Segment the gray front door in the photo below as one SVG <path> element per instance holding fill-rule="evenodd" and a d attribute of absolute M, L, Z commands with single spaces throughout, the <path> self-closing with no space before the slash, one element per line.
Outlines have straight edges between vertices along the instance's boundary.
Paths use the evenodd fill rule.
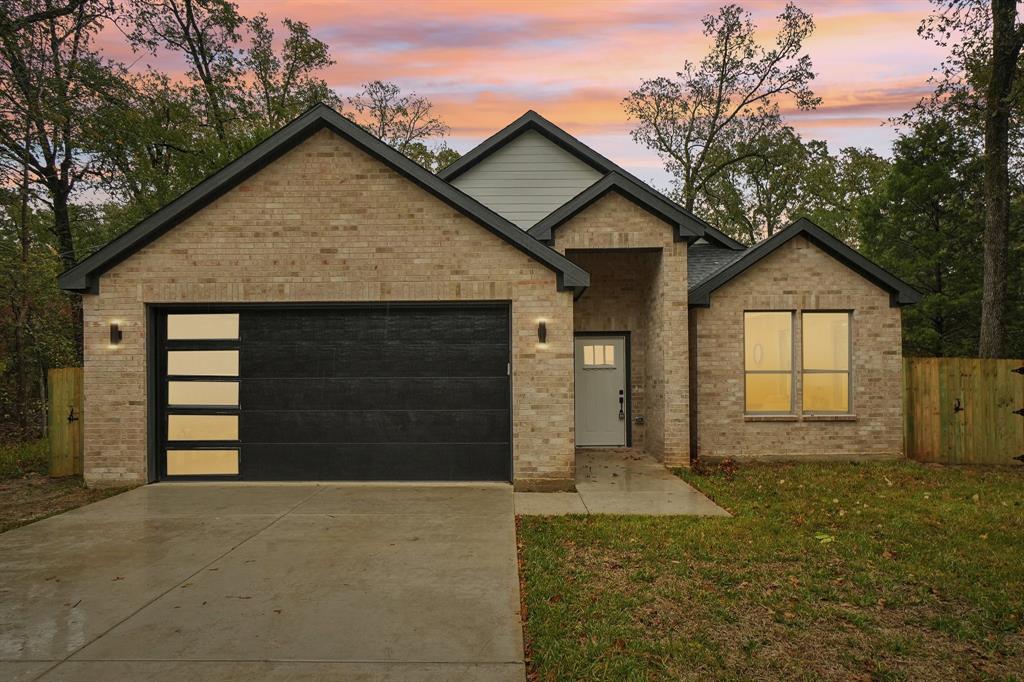
<path fill-rule="evenodd" d="M 625 336 L 582 336 L 575 339 L 575 421 L 577 446 L 624 446 L 626 442 L 627 359 Z"/>

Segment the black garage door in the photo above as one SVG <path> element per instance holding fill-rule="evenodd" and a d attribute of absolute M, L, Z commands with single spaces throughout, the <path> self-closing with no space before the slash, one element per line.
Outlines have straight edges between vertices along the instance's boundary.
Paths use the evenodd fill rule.
<path fill-rule="evenodd" d="M 511 480 L 509 361 L 509 314 L 507 305 L 385 305 L 379 306 L 299 308 L 172 309 L 159 313 L 157 326 L 164 344 L 156 361 L 163 380 L 160 470 L 164 478 L 228 477 L 249 480 Z"/>

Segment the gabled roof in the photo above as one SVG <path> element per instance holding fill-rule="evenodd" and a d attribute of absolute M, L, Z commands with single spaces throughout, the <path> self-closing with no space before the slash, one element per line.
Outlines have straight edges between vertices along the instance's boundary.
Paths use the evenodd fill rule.
<path fill-rule="evenodd" d="M 673 236 L 677 241 L 694 240 L 702 236 L 704 232 L 703 226 L 675 204 L 665 199 L 645 184 L 639 183 L 616 172 L 611 172 L 551 213 L 528 230 L 529 234 L 542 241 L 551 241 L 555 229 L 610 192 L 615 192 L 634 202 L 673 226 Z"/>
<path fill-rule="evenodd" d="M 663 201 L 675 206 L 677 210 L 687 215 L 692 224 L 700 225 L 705 238 L 728 248 L 740 250 L 746 247 L 729 237 L 659 192 L 646 183 L 583 143 L 536 112 L 530 110 L 486 140 L 437 174 L 446 181 L 451 181 L 527 130 L 534 130 L 600 172 L 606 174 L 614 173 L 646 188 L 649 193 L 656 195 Z"/>
<path fill-rule="evenodd" d="M 578 289 L 589 285 L 589 274 L 557 252 L 538 241 L 498 214 L 420 166 L 326 105 L 318 104 L 279 130 L 249 151 L 99 249 L 59 276 L 58 283 L 62 289 L 97 294 L 100 275 L 207 205 L 321 129 L 330 129 L 484 227 L 557 273 L 559 289 Z"/>
<path fill-rule="evenodd" d="M 908 284 L 872 262 L 853 249 L 806 218 L 800 218 L 785 229 L 749 248 L 736 259 L 728 262 L 698 284 L 689 288 L 689 305 L 708 306 L 713 292 L 766 257 L 797 236 L 802 236 L 833 257 L 890 293 L 890 303 L 893 307 L 916 303 L 920 300 L 921 294 Z"/>

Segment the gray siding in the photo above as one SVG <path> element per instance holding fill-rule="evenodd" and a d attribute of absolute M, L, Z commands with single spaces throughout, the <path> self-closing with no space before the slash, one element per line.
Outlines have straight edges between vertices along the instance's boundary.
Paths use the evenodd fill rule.
<path fill-rule="evenodd" d="M 451 184 L 479 201 L 523 229 L 527 229 L 601 178 L 602 174 L 534 131 L 526 131 L 456 178 Z"/>

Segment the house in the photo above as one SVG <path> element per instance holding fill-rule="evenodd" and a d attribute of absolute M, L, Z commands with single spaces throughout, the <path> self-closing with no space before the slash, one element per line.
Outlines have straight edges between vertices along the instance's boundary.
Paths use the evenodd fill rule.
<path fill-rule="evenodd" d="M 93 486 L 162 480 L 512 480 L 518 489 L 553 490 L 572 488 L 577 447 L 627 447 L 645 451 L 670 467 L 687 466 L 692 458 L 805 458 L 898 457 L 901 452 L 901 306 L 918 300 L 916 291 L 805 219 L 748 249 L 531 111 L 434 176 L 326 106 L 317 106 L 217 173 L 62 274 L 59 286 L 84 295 L 85 355 L 85 477 Z"/>

